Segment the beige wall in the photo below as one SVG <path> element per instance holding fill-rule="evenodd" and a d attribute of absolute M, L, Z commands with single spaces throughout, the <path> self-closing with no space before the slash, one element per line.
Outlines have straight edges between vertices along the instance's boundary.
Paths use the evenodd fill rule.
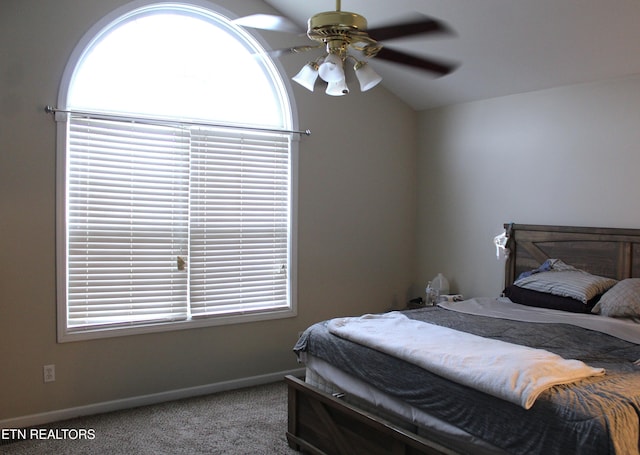
<path fill-rule="evenodd" d="M 126 2 L 119 0 L 3 0 L 0 4 L 0 239 L 2 255 L 0 270 L 0 421 L 61 409 L 278 372 L 298 367 L 291 350 L 299 331 L 314 322 L 332 316 L 381 311 L 408 298 L 413 273 L 415 244 L 415 163 L 417 151 L 417 114 L 380 86 L 363 96 L 355 90 L 347 97 L 336 99 L 294 87 L 300 127 L 312 129 L 312 136 L 301 140 L 299 161 L 298 276 L 298 316 L 291 319 L 60 344 L 56 343 L 55 268 L 55 127 L 53 119 L 42 110 L 45 104 L 55 104 L 65 62 L 84 33 L 101 17 Z M 268 10 L 261 1 L 217 1 L 239 15 Z M 305 56 L 282 60 L 288 74 L 294 74 L 306 60 Z M 57 381 L 43 384 L 42 365 L 56 364 Z M 291 38 L 267 32 L 275 47 L 286 45 Z"/>
<path fill-rule="evenodd" d="M 126 2 L 119 0 L 60 0 L 52 3 L 35 0 L 3 0 L 0 5 L 0 243 L 3 252 L 0 269 L 0 420 L 119 399 L 277 372 L 297 367 L 291 348 L 298 332 L 312 323 L 328 317 L 399 308 L 407 298 L 422 291 L 423 284 L 441 270 L 451 281 L 452 290 L 468 295 L 497 295 L 501 289 L 504 259 L 497 261 L 491 240 L 505 222 L 625 227 L 640 228 L 640 215 L 634 205 L 640 193 L 640 75 L 606 82 L 563 87 L 415 113 L 381 87 L 362 95 L 355 90 L 347 97 L 337 99 L 293 87 L 301 127 L 313 130 L 311 137 L 301 139 L 299 163 L 298 276 L 298 318 L 62 344 L 55 341 L 55 124 L 42 109 L 45 104 L 55 104 L 62 71 L 71 52 L 86 30 L 104 15 Z M 217 1 L 239 15 L 268 10 L 262 2 Z M 303 56 L 281 60 L 287 73 L 293 75 L 306 60 Z M 42 383 L 42 365 L 56 363 L 57 382 Z M 265 33 L 274 47 L 287 45 L 289 37 Z"/>
<path fill-rule="evenodd" d="M 504 260 L 496 261 L 492 240 L 504 222 L 589 226 L 640 228 L 640 177 L 640 75 L 617 80 L 562 87 L 421 112 L 419 123 L 419 168 L 418 263 L 416 281 L 421 284 L 441 270 L 452 282 L 452 287 L 468 296 L 497 296 L 502 289 Z"/>

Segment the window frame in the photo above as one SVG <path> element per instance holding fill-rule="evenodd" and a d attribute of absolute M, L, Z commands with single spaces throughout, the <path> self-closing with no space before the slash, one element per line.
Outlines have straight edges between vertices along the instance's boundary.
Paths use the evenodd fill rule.
<path fill-rule="evenodd" d="M 154 5 L 168 7 L 191 7 L 210 11 L 232 20 L 239 16 L 207 0 L 181 1 L 168 3 L 156 0 L 138 0 L 123 6 L 104 16 L 88 30 L 76 46 L 67 62 L 61 81 L 58 94 L 58 108 L 55 113 L 56 127 L 56 247 L 57 315 L 57 339 L 58 343 L 92 339 L 189 329 L 279 319 L 297 316 L 297 212 L 298 163 L 299 135 L 293 134 L 290 141 L 289 176 L 289 296 L 290 302 L 289 308 L 248 314 L 234 314 L 192 318 L 182 321 L 158 322 L 128 326 L 93 328 L 82 331 L 69 331 L 67 327 L 67 268 L 68 254 L 67 231 L 67 159 L 69 134 L 68 129 L 70 116 L 67 103 L 69 91 L 75 70 L 93 41 L 101 35 L 105 29 L 115 21 L 133 14 L 140 9 Z M 283 88 L 283 107 L 288 108 L 284 115 L 289 118 L 289 124 L 285 127 L 297 131 L 297 112 L 292 89 L 285 72 L 277 61 L 273 61 L 276 71 L 275 76 Z M 250 39 L 266 50 L 271 49 L 261 37 L 251 34 Z"/>

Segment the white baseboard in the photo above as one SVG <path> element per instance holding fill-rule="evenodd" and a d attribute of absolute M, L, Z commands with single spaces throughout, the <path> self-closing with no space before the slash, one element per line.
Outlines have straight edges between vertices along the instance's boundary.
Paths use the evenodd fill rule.
<path fill-rule="evenodd" d="M 104 402 L 18 417 L 0 420 L 0 429 L 19 428 L 25 428 L 78 417 L 114 411 L 204 395 L 248 387 L 280 381 L 286 375 L 303 376 L 305 371 L 303 368 L 284 371 L 227 381 L 151 394 Z"/>

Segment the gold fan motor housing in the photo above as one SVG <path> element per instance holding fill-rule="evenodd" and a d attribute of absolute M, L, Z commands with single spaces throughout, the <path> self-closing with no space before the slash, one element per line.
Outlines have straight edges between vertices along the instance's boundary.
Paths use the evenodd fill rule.
<path fill-rule="evenodd" d="M 328 40 L 332 40 L 341 39 L 349 42 L 363 35 L 366 36 L 367 20 L 362 16 L 351 12 L 335 11 L 317 13 L 308 20 L 308 30 L 307 35 L 312 39 L 316 41 L 326 42 Z"/>

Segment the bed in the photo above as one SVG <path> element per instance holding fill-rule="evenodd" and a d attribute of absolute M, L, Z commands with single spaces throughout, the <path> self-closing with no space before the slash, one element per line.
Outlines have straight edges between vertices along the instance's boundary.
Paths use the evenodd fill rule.
<path fill-rule="evenodd" d="M 640 428 L 640 325 L 640 230 L 628 229 L 506 224 L 507 248 L 505 296 L 477 298 L 432 307 L 357 318 L 340 318 L 315 324 L 306 330 L 293 350 L 306 365 L 306 379 L 287 377 L 289 415 L 287 437 L 290 447 L 304 452 L 337 454 L 416 453 L 439 454 L 639 454 Z M 438 350 L 459 350 L 468 342 L 477 347 L 474 357 L 484 350 L 481 343 L 513 350 L 505 359 L 536 357 L 542 351 L 554 362 L 553 370 L 583 375 L 545 385 L 530 396 L 501 396 L 503 385 L 496 389 L 478 388 L 476 376 L 469 380 L 448 377 L 450 370 L 475 373 L 472 368 L 429 369 L 411 357 L 416 349 L 387 350 L 386 344 L 395 342 L 389 324 L 401 324 L 406 338 L 423 333 L 422 327 L 429 326 L 430 336 L 408 344 L 409 348 L 429 345 L 427 356 Z M 339 330 L 363 323 L 362 336 L 380 333 L 370 341 L 386 340 L 373 347 Z M 506 368 L 486 368 L 508 380 L 529 381 L 523 373 L 514 375 Z M 532 363 L 525 368 L 546 379 L 547 375 L 540 363 Z M 502 365 L 501 360 L 477 362 L 486 365 Z M 588 281 L 588 290 L 583 289 L 583 281 Z"/>

